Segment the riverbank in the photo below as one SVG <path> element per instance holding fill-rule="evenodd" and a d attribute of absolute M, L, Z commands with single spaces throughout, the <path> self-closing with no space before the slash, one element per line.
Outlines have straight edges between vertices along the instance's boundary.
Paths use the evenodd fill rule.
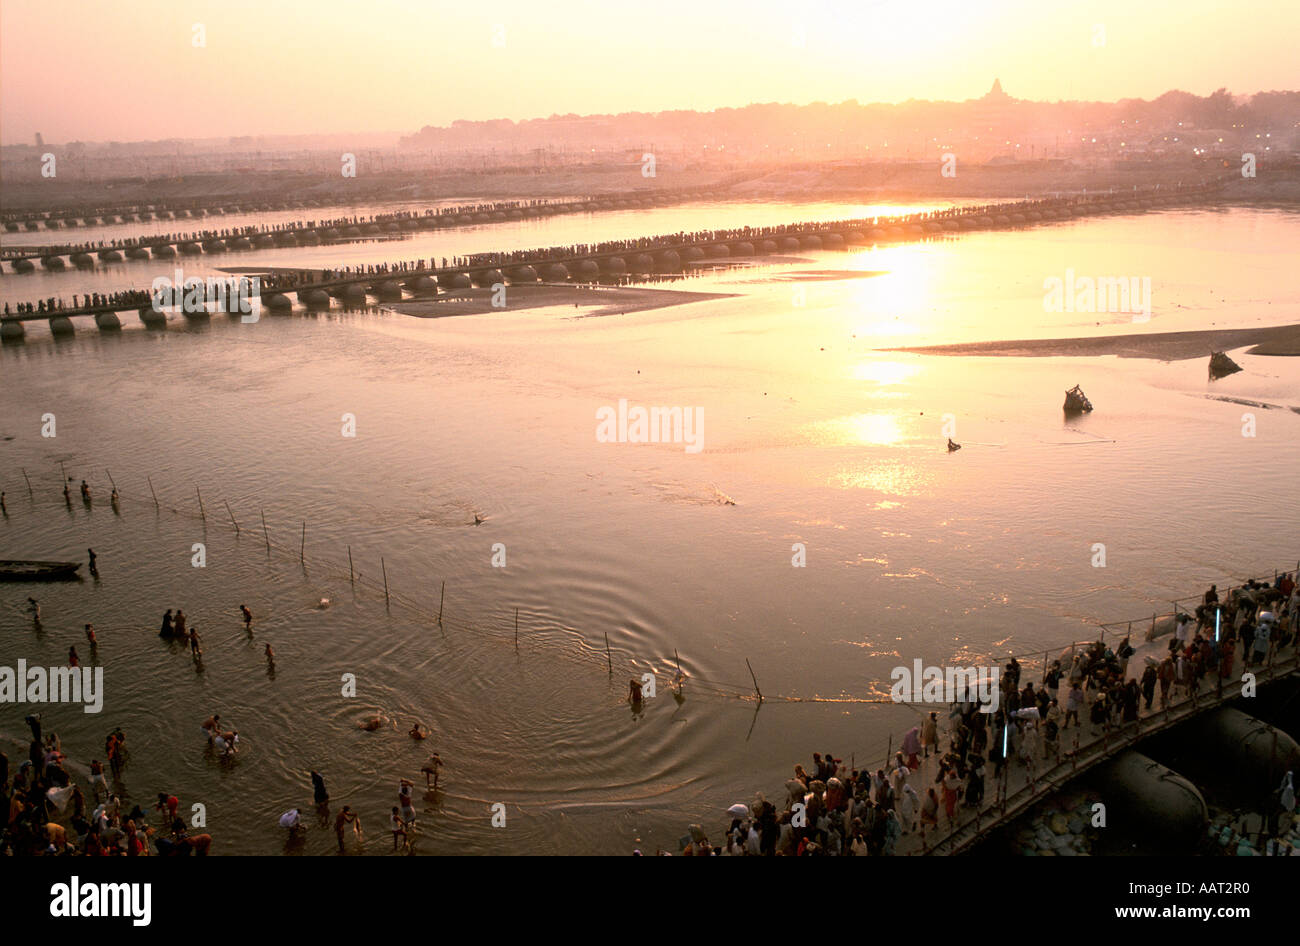
<path fill-rule="evenodd" d="M 991 341 L 928 346 L 877 349 L 931 355 L 973 355 L 1011 357 L 1096 356 L 1104 355 L 1174 361 L 1207 357 L 1214 351 L 1225 351 L 1251 346 L 1246 355 L 1300 356 L 1300 324 L 1282 326 L 1158 333 L 1137 333 L 1111 336 Z"/>
<path fill-rule="evenodd" d="M 544 284 L 507 286 L 499 300 L 504 304 L 493 304 L 498 292 L 490 288 L 457 290 L 435 298 L 410 300 L 385 306 L 396 313 L 422 318 L 485 314 L 555 307 L 569 307 L 580 310 L 581 317 L 588 318 L 624 314 L 730 297 L 735 294 L 573 284 Z"/>

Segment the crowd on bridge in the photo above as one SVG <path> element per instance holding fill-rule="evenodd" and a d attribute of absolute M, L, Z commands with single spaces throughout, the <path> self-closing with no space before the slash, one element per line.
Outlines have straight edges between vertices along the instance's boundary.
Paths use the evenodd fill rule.
<path fill-rule="evenodd" d="M 155 234 L 126 239 L 119 238 L 70 244 L 55 244 L 26 248 L 21 252 L 7 254 L 8 259 L 43 257 L 95 252 L 102 250 L 144 248 L 166 245 L 197 244 L 218 240 L 252 240 L 265 236 L 308 233 L 339 239 L 348 235 L 328 232 L 353 227 L 379 226 L 407 221 L 456 221 L 464 217 L 521 212 L 540 214 L 559 214 L 589 207 L 595 200 L 556 201 L 540 200 L 502 201 L 488 203 L 431 208 L 420 211 L 402 211 L 294 222 Z"/>
<path fill-rule="evenodd" d="M 72 311 L 89 311 L 97 309 L 116 310 L 145 306 L 151 303 L 150 293 L 146 290 L 122 290 L 109 293 L 91 293 L 83 297 L 74 294 L 72 306 L 65 306 L 63 299 L 53 297 L 33 303 L 16 303 L 12 314 L 9 303 L 4 303 L 3 316 L 45 313 L 56 315 Z"/>
<path fill-rule="evenodd" d="M 432 272 L 436 273 L 489 268 L 517 268 L 530 265 L 558 263 L 621 254 L 663 251 L 714 244 L 774 240 L 800 235 L 838 233 L 926 223 L 944 219 L 1001 216 L 1009 213 L 1065 207 L 1083 212 L 1094 202 L 1106 203 L 1114 197 L 1092 195 L 1034 199 L 1016 202 L 946 209 L 886 217 L 879 216 L 839 221 L 807 221 L 763 227 L 748 227 L 718 230 L 681 231 L 642 238 L 605 241 L 593 244 L 573 244 L 513 251 L 380 263 L 316 270 L 281 270 L 263 278 L 262 289 L 287 291 L 315 284 L 343 281 L 359 277 Z M 36 305 L 26 303 L 18 312 L 60 311 L 65 307 L 60 299 Z M 270 228 L 252 227 L 211 233 L 272 233 L 301 225 L 285 224 Z M 460 212 L 465 208 L 440 208 L 437 212 Z M 476 212 L 488 206 L 503 205 L 473 205 Z M 1149 190 L 1136 196 L 1143 197 L 1157 193 Z M 1205 188 L 1184 188 L 1184 194 Z"/>
<path fill-rule="evenodd" d="M 1270 583 L 1251 580 L 1222 599 L 1212 585 L 1193 614 L 1178 615 L 1164 656 L 1145 658 L 1142 670 L 1128 667 L 1135 652 L 1127 636 L 1113 649 L 1100 640 L 1074 655 L 1051 661 L 1038 684 L 1025 678 L 1017 658 L 1011 658 L 999 673 L 999 709 L 986 714 L 973 699 L 952 704 L 943 715 L 932 710 L 903 736 L 898 750 L 879 768 L 849 765 L 834 753 L 813 753 L 811 765 L 795 764 L 779 806 L 758 792 L 754 801 L 729 807 L 730 822 L 716 845 L 698 823 L 681 840 L 686 855 L 891 856 L 908 837 L 920 836 L 922 846 L 932 846 L 983 807 L 1005 796 L 1010 768 L 1021 769 L 1032 792 L 1039 777 L 1087 744 L 1125 730 L 1146 713 L 1156 714 L 1181 701 L 1211 700 L 1216 694 L 1206 683 L 1239 683 L 1241 669 L 1261 666 L 1282 650 L 1292 648 L 1300 625 L 1300 572 L 1283 574 Z M 1280 803 L 1295 810 L 1294 792 Z"/>

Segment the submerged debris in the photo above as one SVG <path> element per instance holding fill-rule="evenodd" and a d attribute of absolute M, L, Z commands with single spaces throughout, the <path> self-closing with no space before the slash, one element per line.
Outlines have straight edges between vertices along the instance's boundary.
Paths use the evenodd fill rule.
<path fill-rule="evenodd" d="M 1213 352 L 1211 356 L 1208 371 L 1210 380 L 1215 380 L 1244 370 L 1223 352 Z"/>
<path fill-rule="evenodd" d="M 1077 384 L 1073 388 L 1067 391 L 1063 408 L 1066 414 L 1075 414 L 1093 411 L 1093 406 L 1081 389 Z"/>

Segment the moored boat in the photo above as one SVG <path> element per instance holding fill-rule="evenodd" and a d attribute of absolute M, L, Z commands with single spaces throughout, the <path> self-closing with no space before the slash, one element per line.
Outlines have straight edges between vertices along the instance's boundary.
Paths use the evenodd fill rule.
<path fill-rule="evenodd" d="M 1068 414 L 1076 414 L 1093 411 L 1093 406 L 1081 389 L 1078 384 L 1066 392 L 1063 410 Z"/>
<path fill-rule="evenodd" d="M 30 561 L 26 560 L 0 560 L 0 581 L 40 581 L 71 580 L 76 578 L 80 563 L 72 562 Z"/>

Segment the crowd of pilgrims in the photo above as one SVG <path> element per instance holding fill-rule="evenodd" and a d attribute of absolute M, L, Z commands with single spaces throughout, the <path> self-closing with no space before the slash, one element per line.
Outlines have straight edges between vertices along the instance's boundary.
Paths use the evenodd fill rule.
<path fill-rule="evenodd" d="M 1271 584 L 1252 580 L 1223 599 L 1212 585 L 1193 614 L 1180 614 L 1164 655 L 1145 658 L 1141 674 L 1128 675 L 1129 660 L 1135 652 L 1127 637 L 1114 650 L 1097 640 L 1084 651 L 1052 661 L 1039 685 L 1023 679 L 1019 662 L 1013 657 L 999 674 L 1000 706 L 994 714 L 982 713 L 976 701 L 953 703 L 942 733 L 938 713 L 931 710 L 921 724 L 909 730 L 885 769 L 852 768 L 831 753 L 813 753 L 811 768 L 795 764 L 781 811 L 760 792 L 752 803 L 732 805 L 730 823 L 720 844 L 711 844 L 701 825 L 691 825 L 683 842 L 685 855 L 890 856 L 903 836 L 928 829 L 940 835 L 956 824 L 960 810 L 983 806 L 990 778 L 994 789 L 1011 764 L 1025 767 L 1032 780 L 1083 742 L 1136 723 L 1142 711 L 1159 712 L 1181 700 L 1202 697 L 1205 681 L 1232 682 L 1234 670 L 1259 666 L 1293 643 L 1300 618 L 1300 589 L 1293 574 L 1283 574 Z M 922 785 L 918 772 L 932 753 L 939 759 L 934 776 Z"/>
<path fill-rule="evenodd" d="M 127 239 L 119 238 L 70 244 L 54 244 L 39 247 L 43 255 L 61 255 L 105 249 L 123 249 L 199 242 L 218 239 L 254 238 L 258 236 L 401 222 L 407 220 L 439 220 L 484 214 L 508 213 L 512 211 L 529 211 L 547 214 L 557 214 L 591 207 L 597 200 L 593 198 L 576 201 L 549 201 L 545 200 L 507 201 L 426 209 L 422 211 L 402 211 L 263 225 L 209 229 L 195 231 L 157 234 Z"/>
<path fill-rule="evenodd" d="M 103 761 L 95 757 L 89 765 L 91 798 L 70 778 L 58 733 L 43 733 L 40 714 L 25 718 L 32 732 L 29 756 L 10 777 L 10 759 L 0 751 L 0 784 L 8 817 L 0 841 L 0 854 L 37 855 L 141 856 L 155 852 L 161 856 L 207 855 L 213 839 L 207 834 L 192 834 L 179 816 L 179 799 L 162 792 L 149 812 L 137 805 L 125 811 L 119 797 L 110 791 L 105 769 L 118 781 L 128 760 L 125 733 L 118 727 L 106 735 Z M 66 817 L 72 831 L 59 822 Z"/>
<path fill-rule="evenodd" d="M 1058 206 L 1079 204 L 1082 198 L 1042 198 L 984 207 L 949 208 L 886 218 L 878 217 L 832 222 L 807 222 L 774 226 L 673 233 L 633 239 L 604 241 L 596 244 L 573 244 L 534 249 L 403 261 L 318 270 L 281 271 L 262 277 L 263 289 L 289 289 L 356 276 L 423 272 L 427 270 L 517 266 L 594 256 L 724 242 L 781 237 L 809 231 L 847 229 L 897 224 L 907 224 L 987 213 L 994 209 L 1001 214 L 1051 205 Z M 65 309 L 62 300 L 50 299 L 36 304 L 19 302 L 17 313 L 57 312 Z M 140 291 L 131 290 L 107 295 L 109 299 L 127 301 L 123 308 L 133 306 Z M 470 208 L 456 207 L 424 211 L 425 216 L 447 213 L 471 212 Z M 411 211 L 387 215 L 376 215 L 372 220 L 420 217 Z M 474 205 L 472 212 L 482 212 L 489 208 L 524 206 L 516 202 L 508 204 Z M 243 228 L 257 233 L 298 228 L 299 223 L 270 228 Z M 359 222 L 361 217 L 327 222 L 321 225 L 344 225 Z M 148 292 L 144 292 L 142 304 L 149 304 Z M 4 314 L 10 314 L 7 302 Z"/>

